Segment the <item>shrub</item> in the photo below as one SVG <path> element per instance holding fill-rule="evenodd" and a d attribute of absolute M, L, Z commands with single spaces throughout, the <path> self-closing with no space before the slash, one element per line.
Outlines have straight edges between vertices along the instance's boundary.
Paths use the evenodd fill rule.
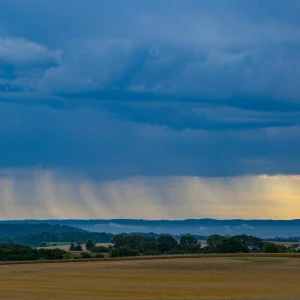
<path fill-rule="evenodd" d="M 111 253 L 111 257 L 123 257 L 138 256 L 139 254 L 138 250 L 130 248 L 131 247 L 126 246 L 122 246 L 117 249 L 113 249 Z"/>
<path fill-rule="evenodd" d="M 70 253 L 66 253 L 62 255 L 62 259 L 72 259 L 72 255 Z"/>
<path fill-rule="evenodd" d="M 80 243 L 76 244 L 76 245 L 73 243 L 71 243 L 69 250 L 70 251 L 82 251 L 82 247 Z"/>
<path fill-rule="evenodd" d="M 146 250 L 143 254 L 146 256 L 153 256 L 160 255 L 160 252 L 156 250 Z"/>
<path fill-rule="evenodd" d="M 120 257 L 120 254 L 118 249 L 113 249 L 110 254 L 110 257 L 117 258 L 115 257 Z"/>
<path fill-rule="evenodd" d="M 119 250 L 119 254 L 121 257 L 136 256 L 140 253 L 138 251 L 127 246 L 123 246 L 118 249 Z"/>
<path fill-rule="evenodd" d="M 262 250 L 262 252 L 267 253 L 279 253 L 280 251 L 279 247 L 274 243 L 270 242 L 268 242 L 264 244 Z"/>
<path fill-rule="evenodd" d="M 101 252 L 105 253 L 109 252 L 109 249 L 107 247 L 101 246 L 95 246 L 97 247 L 93 247 L 91 250 L 91 252 L 101 253 Z"/>
<path fill-rule="evenodd" d="M 91 253 L 85 252 L 81 252 L 80 254 L 81 258 L 91 258 L 93 257 L 89 254 Z"/>

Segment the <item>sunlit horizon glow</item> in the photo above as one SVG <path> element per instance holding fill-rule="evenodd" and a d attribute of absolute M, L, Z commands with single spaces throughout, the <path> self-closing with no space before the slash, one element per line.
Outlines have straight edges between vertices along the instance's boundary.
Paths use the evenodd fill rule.
<path fill-rule="evenodd" d="M 67 176 L 67 173 L 51 170 L 30 169 L 26 172 L 22 170 L 1 170 L 0 189 L 0 219 L 91 219 L 95 218 L 100 219 L 130 218 L 137 219 L 184 219 L 197 218 L 234 219 L 297 219 L 300 215 L 300 175 L 253 175 L 236 177 L 220 178 L 182 177 L 135 177 L 121 180 L 103 181 L 89 180 L 85 178 Z"/>

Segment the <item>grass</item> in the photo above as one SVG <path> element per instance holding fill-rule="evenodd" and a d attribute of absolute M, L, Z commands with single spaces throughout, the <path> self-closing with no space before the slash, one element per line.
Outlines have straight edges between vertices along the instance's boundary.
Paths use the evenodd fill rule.
<path fill-rule="evenodd" d="M 94 300 L 98 299 L 109 300 L 142 299 L 146 300 L 163 299 L 187 299 L 191 300 L 202 299 L 262 300 L 293 300 L 300 299 L 300 260 L 292 257 L 278 258 L 265 258 L 247 257 L 247 264 L 240 256 L 237 260 L 230 257 L 190 257 L 188 258 L 178 258 L 142 260 L 109 260 L 75 263 L 76 262 L 65 263 L 10 265 L 0 265 L 0 299 L 7 300 L 15 299 L 19 300 L 28 299 L 32 300 L 43 299 L 79 300 L 83 299 Z M 279 260 L 285 263 L 272 263 L 264 266 L 261 262 L 268 260 Z M 256 263 L 257 259 L 261 263 Z"/>

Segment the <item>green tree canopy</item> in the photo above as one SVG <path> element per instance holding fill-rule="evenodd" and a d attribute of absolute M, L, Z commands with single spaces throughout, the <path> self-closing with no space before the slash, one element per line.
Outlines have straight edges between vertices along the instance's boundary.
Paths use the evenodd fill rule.
<path fill-rule="evenodd" d="M 262 252 L 267 253 L 278 253 L 280 252 L 279 248 L 275 243 L 271 242 L 267 242 L 263 245 Z"/>

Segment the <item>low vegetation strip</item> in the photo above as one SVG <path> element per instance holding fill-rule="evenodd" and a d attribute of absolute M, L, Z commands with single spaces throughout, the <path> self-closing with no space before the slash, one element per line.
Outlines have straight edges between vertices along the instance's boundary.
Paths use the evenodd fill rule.
<path fill-rule="evenodd" d="M 300 254 L 292 253 L 278 253 L 274 254 L 254 253 L 236 253 L 234 254 L 197 254 L 175 255 L 146 256 L 123 257 L 111 258 L 91 258 L 81 259 L 51 260 L 45 260 L 23 261 L 8 261 L 0 262 L 0 265 L 8 265 L 31 264 L 42 264 L 65 263 L 99 262 L 116 261 L 137 261 L 156 260 L 179 259 L 201 259 L 224 258 L 236 258 L 243 259 L 256 258 L 289 258 L 300 259 Z"/>

